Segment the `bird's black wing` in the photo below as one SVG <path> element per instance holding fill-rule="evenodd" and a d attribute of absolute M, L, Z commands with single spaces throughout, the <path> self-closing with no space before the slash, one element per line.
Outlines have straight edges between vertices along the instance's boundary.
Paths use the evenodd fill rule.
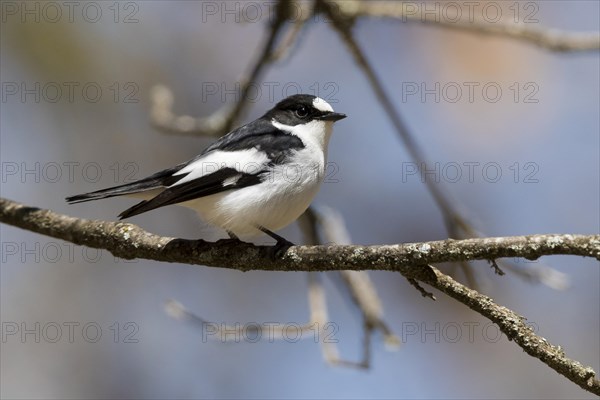
<path fill-rule="evenodd" d="M 187 182 L 169 187 L 153 198 L 149 200 L 145 200 L 122 212 L 118 217 L 121 219 L 137 215 L 164 206 L 183 202 L 218 193 L 223 191 L 245 187 L 257 184 L 262 181 L 262 174 L 249 174 L 237 171 L 236 169 L 227 167 Z"/>

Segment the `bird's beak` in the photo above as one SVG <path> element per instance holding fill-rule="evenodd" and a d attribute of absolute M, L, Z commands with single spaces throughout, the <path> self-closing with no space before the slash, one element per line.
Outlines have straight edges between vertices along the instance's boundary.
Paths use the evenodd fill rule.
<path fill-rule="evenodd" d="M 329 112 L 317 117 L 317 119 L 327 121 L 337 121 L 347 117 L 345 114 L 341 113 L 331 112 Z"/>

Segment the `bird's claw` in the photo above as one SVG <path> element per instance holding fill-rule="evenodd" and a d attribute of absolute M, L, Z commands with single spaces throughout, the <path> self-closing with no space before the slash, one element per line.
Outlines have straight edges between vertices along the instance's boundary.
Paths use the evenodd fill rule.
<path fill-rule="evenodd" d="M 271 259 L 275 260 L 280 258 L 283 257 L 289 248 L 295 245 L 295 244 L 291 242 L 284 239 L 282 240 L 278 240 L 276 244 L 273 246 L 268 248 L 268 254 Z"/>

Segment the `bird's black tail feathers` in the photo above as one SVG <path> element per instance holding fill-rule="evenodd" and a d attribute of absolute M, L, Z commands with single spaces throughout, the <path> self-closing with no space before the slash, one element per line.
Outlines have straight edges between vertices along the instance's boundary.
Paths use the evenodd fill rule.
<path fill-rule="evenodd" d="M 131 194 L 138 193 L 151 190 L 170 185 L 183 177 L 184 176 L 178 176 L 174 177 L 173 174 L 183 167 L 183 163 L 172 168 L 161 171 L 148 177 L 134 182 L 113 187 L 96 191 L 68 197 L 65 199 L 68 203 L 72 204 Z"/>
<path fill-rule="evenodd" d="M 154 189 L 161 186 L 154 183 L 156 182 L 148 182 L 138 181 L 130 184 L 126 184 L 96 191 L 68 197 L 66 199 L 67 203 L 73 204 L 90 201 L 113 197 L 141 192 Z"/>

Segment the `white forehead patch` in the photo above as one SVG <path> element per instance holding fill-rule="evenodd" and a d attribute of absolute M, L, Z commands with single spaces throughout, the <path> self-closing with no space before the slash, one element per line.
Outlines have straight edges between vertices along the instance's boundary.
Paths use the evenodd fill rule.
<path fill-rule="evenodd" d="M 334 111 L 331 105 L 320 97 L 316 97 L 313 101 L 313 106 L 318 110 L 324 112 L 332 112 Z"/>

